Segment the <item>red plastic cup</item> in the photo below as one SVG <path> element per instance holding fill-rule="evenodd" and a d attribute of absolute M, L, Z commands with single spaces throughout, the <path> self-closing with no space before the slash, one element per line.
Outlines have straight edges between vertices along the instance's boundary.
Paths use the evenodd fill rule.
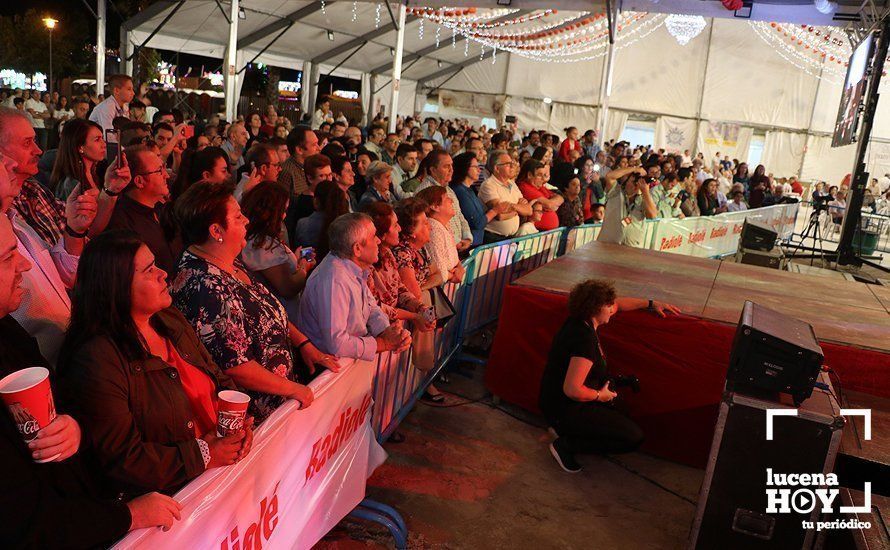
<path fill-rule="evenodd" d="M 250 398 L 247 394 L 238 391 L 230 390 L 223 390 L 218 393 L 218 413 L 217 436 L 222 437 L 241 431 L 244 427 L 244 421 Z"/>
<path fill-rule="evenodd" d="M 56 418 L 56 413 L 49 378 L 49 371 L 42 367 L 31 367 L 14 372 L 0 380 L 0 397 L 9 409 L 16 424 L 19 432 L 25 441 L 29 442 L 37 436 L 38 431 L 51 423 Z M 52 457 L 37 462 L 47 462 L 57 457 Z"/>

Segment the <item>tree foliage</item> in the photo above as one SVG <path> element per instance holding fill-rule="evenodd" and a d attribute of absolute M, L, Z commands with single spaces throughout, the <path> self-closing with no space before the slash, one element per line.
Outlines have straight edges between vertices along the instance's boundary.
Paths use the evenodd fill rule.
<path fill-rule="evenodd" d="M 42 19 L 47 15 L 35 9 L 29 9 L 24 14 L 0 17 L 0 66 L 14 69 L 27 74 L 38 72 L 49 73 L 49 32 Z M 53 32 L 52 57 L 54 78 L 77 75 L 87 71 L 94 55 L 89 46 L 88 21 L 79 10 L 71 10 L 54 17 L 60 21 Z"/>

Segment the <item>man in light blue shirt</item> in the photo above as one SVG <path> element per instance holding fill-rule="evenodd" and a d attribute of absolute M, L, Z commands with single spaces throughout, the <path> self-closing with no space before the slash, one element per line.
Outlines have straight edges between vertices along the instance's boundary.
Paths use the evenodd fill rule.
<path fill-rule="evenodd" d="M 399 352 L 408 348 L 411 341 L 410 333 L 397 325 L 390 325 L 388 317 L 380 308 L 366 283 L 370 267 L 378 261 L 379 241 L 372 219 L 364 213 L 344 214 L 333 221 L 329 229 L 330 252 L 311 274 L 301 298 L 297 326 L 319 350 L 343 358 L 351 358 L 373 361 L 378 353 L 389 351 Z"/>

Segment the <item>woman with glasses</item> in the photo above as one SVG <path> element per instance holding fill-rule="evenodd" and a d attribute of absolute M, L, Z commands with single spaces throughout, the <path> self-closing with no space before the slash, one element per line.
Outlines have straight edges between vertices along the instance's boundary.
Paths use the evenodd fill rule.
<path fill-rule="evenodd" d="M 529 160 L 521 167 L 517 183 L 524 198 L 534 206 L 541 205 L 541 220 L 534 220 L 536 228 L 540 231 L 550 230 L 559 227 L 559 220 L 556 212 L 564 200 L 563 196 L 554 193 L 544 185 L 549 177 L 546 166 L 535 160 Z"/>
<path fill-rule="evenodd" d="M 499 215 L 507 211 L 508 207 L 507 203 L 499 203 L 486 211 L 485 204 L 481 201 L 472 187 L 479 178 L 480 167 L 476 155 L 470 152 L 457 155 L 454 159 L 453 174 L 450 185 L 458 199 L 460 209 L 470 226 L 473 237 L 471 248 L 483 244 L 485 226 Z"/>

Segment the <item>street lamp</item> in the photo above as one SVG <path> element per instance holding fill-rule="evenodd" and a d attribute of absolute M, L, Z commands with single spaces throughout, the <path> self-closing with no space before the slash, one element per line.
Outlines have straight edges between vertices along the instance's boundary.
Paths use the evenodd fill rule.
<path fill-rule="evenodd" d="M 45 25 L 49 30 L 49 77 L 48 90 L 51 96 L 52 94 L 53 81 L 52 58 L 52 35 L 58 21 L 50 17 L 45 17 L 43 21 Z"/>

